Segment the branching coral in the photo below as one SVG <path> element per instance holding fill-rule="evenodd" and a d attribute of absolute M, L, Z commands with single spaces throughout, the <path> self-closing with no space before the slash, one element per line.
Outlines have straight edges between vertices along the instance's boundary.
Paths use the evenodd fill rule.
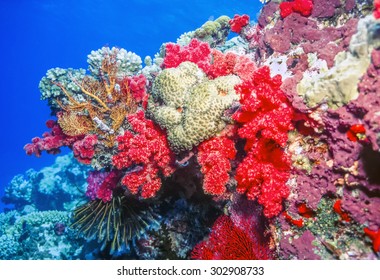
<path fill-rule="evenodd" d="M 57 84 L 65 95 L 68 101 L 67 104 L 60 103 L 63 112 L 58 115 L 59 121 L 63 129 L 70 134 L 89 133 L 89 132 L 96 133 L 101 138 L 107 139 L 106 145 L 113 145 L 114 135 L 122 124 L 126 115 L 135 112 L 137 108 L 137 102 L 133 98 L 132 93 L 137 92 L 136 83 L 133 83 L 134 88 L 133 92 L 129 88 L 130 82 L 122 82 L 124 78 L 119 78 L 121 69 L 119 57 L 123 50 L 114 48 L 98 62 L 91 64 L 92 72 L 96 72 L 97 78 L 85 76 L 81 82 L 74 80 L 84 98 L 84 102 L 79 102 L 73 97 L 73 93 L 68 91 L 62 84 Z M 140 83 L 139 88 L 141 99 L 143 95 L 141 92 L 146 85 Z M 74 131 L 72 127 L 77 127 Z"/>
<path fill-rule="evenodd" d="M 102 141 L 102 145 L 112 147 L 118 130 L 124 122 L 127 114 L 134 113 L 137 109 L 137 104 L 145 98 L 145 79 L 140 77 L 134 78 L 127 78 L 125 72 L 120 79 L 122 67 L 128 67 L 128 61 L 121 62 L 121 57 L 128 56 L 125 50 L 115 48 L 107 51 L 103 50 L 103 56 L 96 61 L 97 53 L 93 53 L 89 57 L 92 72 L 98 76 L 84 76 L 82 72 L 73 70 L 60 72 L 56 70 L 49 70 L 46 77 L 42 79 L 40 86 L 42 93 L 53 92 L 45 97 L 51 101 L 53 113 L 57 112 L 58 124 L 50 125 L 53 130 L 51 134 L 45 134 L 45 139 L 34 138 L 33 143 L 25 146 L 27 153 L 39 155 L 43 149 L 55 154 L 59 152 L 58 148 L 62 146 L 72 147 L 75 142 L 82 139 L 86 134 L 92 134 Z M 75 155 L 84 163 L 89 164 L 93 155 L 82 157 L 80 153 L 84 151 L 81 147 L 81 143 L 77 142 L 74 148 Z M 131 84 L 133 89 L 128 88 Z M 56 77 L 59 73 L 61 76 Z"/>

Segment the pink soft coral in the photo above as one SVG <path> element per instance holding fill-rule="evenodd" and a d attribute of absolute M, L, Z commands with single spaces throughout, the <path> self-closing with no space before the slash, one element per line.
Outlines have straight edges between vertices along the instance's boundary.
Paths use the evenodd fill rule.
<path fill-rule="evenodd" d="M 129 77 L 124 78 L 121 84 L 121 89 L 123 93 L 127 93 L 128 94 L 130 92 L 135 102 L 140 103 L 141 103 L 143 108 L 146 109 L 146 108 L 148 97 L 146 90 L 147 79 L 144 75 L 140 74 L 135 76 Z"/>
<path fill-rule="evenodd" d="M 93 200 L 97 199 L 101 199 L 105 202 L 109 202 L 112 198 L 113 194 L 113 190 L 116 189 L 118 183 L 120 179 L 119 171 L 114 170 L 110 172 L 102 172 L 96 171 L 90 172 L 87 179 L 88 185 L 86 193 L 86 196 Z"/>
<path fill-rule="evenodd" d="M 52 131 L 43 133 L 43 138 L 36 137 L 32 139 L 32 143 L 27 144 L 23 147 L 26 152 L 28 156 L 34 154 L 38 157 L 41 156 L 42 151 L 45 151 L 50 154 L 55 154 L 60 153 L 60 148 L 65 146 L 70 147 L 77 141 L 82 139 L 84 136 L 78 136 L 74 137 L 66 135 L 62 130 L 58 124 L 53 120 L 48 120 L 45 125 Z"/>
<path fill-rule="evenodd" d="M 95 154 L 95 146 L 98 140 L 97 135 L 91 134 L 93 135 L 86 135 L 82 140 L 76 141 L 73 145 L 73 149 L 74 157 L 80 162 L 84 164 L 91 164 L 92 159 Z"/>
<path fill-rule="evenodd" d="M 113 156 L 113 164 L 119 169 L 126 169 L 126 174 L 122 179 L 122 183 L 130 190 L 132 194 L 137 194 L 140 192 L 142 198 L 149 198 L 154 196 L 161 186 L 161 179 L 159 175 L 161 173 L 165 176 L 169 176 L 174 170 L 171 164 L 173 159 L 173 155 L 169 148 L 165 133 L 150 120 L 146 119 L 143 111 L 140 111 L 127 117 L 129 123 L 133 131 L 127 131 L 121 136 L 117 137 L 119 153 Z"/>
<path fill-rule="evenodd" d="M 119 173 L 115 170 L 113 170 L 106 175 L 103 181 L 100 185 L 96 193 L 96 197 L 103 200 L 103 202 L 110 202 L 113 196 L 113 191 L 117 186 L 118 183 L 120 179 Z"/>
<path fill-rule="evenodd" d="M 231 169 L 230 160 L 234 158 L 236 154 L 236 150 L 233 141 L 225 137 L 218 138 L 214 137 L 201 143 L 198 148 L 198 161 L 201 166 L 201 171 L 204 175 L 204 179 L 203 188 L 206 193 L 216 195 L 220 195 L 226 192 L 226 185 L 230 178 L 228 173 Z"/>
<path fill-rule="evenodd" d="M 212 56 L 212 63 L 207 71 L 207 75 L 212 78 L 214 78 L 227 75 L 232 74 L 238 75 L 241 79 L 245 80 L 250 78 L 252 73 L 256 70 L 256 66 L 254 62 L 246 56 L 238 55 L 234 53 L 230 52 L 225 53 L 225 54 L 213 48 L 211 52 Z"/>
<path fill-rule="evenodd" d="M 210 47 L 208 43 L 202 42 L 196 39 L 192 39 L 188 45 L 183 47 L 177 44 L 171 43 L 166 44 L 165 49 L 165 57 L 162 65 L 166 68 L 171 68 L 176 67 L 180 64 L 185 61 L 189 61 L 194 63 L 198 65 L 203 71 L 207 71 L 210 63 L 210 55 L 211 51 Z"/>

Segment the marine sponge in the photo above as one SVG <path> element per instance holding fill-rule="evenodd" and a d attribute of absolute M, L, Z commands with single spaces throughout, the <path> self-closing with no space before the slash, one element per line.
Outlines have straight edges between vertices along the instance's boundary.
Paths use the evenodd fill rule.
<path fill-rule="evenodd" d="M 230 75 L 219 77 L 213 80 L 209 80 L 201 69 L 195 64 L 191 62 L 183 62 L 176 68 L 165 69 L 158 75 L 153 85 L 151 96 L 148 102 L 148 111 L 154 120 L 163 128 L 167 129 L 168 139 L 173 150 L 177 153 L 183 151 L 189 150 L 203 141 L 215 135 L 225 127 L 226 122 L 223 118 L 223 114 L 225 110 L 232 106 L 233 103 L 239 99 L 233 87 L 240 83 L 240 78 L 235 75 Z"/>

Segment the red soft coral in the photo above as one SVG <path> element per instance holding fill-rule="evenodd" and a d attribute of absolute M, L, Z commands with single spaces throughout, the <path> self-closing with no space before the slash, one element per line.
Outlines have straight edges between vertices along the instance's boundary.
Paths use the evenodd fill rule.
<path fill-rule="evenodd" d="M 171 68 L 176 67 L 180 64 L 185 61 L 189 61 L 194 63 L 198 65 L 198 67 L 205 71 L 209 68 L 210 62 L 210 55 L 211 51 L 210 47 L 208 43 L 202 42 L 196 39 L 192 39 L 188 45 L 183 47 L 177 44 L 171 43 L 166 44 L 165 49 L 165 55 L 163 65 L 166 68 Z"/>
<path fill-rule="evenodd" d="M 241 193 L 245 193 L 249 199 L 258 199 L 258 201 L 264 208 L 264 215 L 269 218 L 278 215 L 282 209 L 282 200 L 288 197 L 289 190 L 286 184 L 289 177 L 290 163 L 289 157 L 283 151 L 288 139 L 288 131 L 293 128 L 292 121 L 294 112 L 285 95 L 280 88 L 281 84 L 281 76 L 270 77 L 270 72 L 269 68 L 265 66 L 254 72 L 250 79 L 237 86 L 236 89 L 240 96 L 241 109 L 232 116 L 240 125 L 238 131 L 238 135 L 246 140 L 245 150 L 248 154 L 239 165 L 236 172 L 236 179 L 238 184 L 237 191 Z"/>
<path fill-rule="evenodd" d="M 232 31 L 236 33 L 240 33 L 243 27 L 249 24 L 249 20 L 250 20 L 249 16 L 245 14 L 240 16 L 240 15 L 235 14 L 233 19 L 230 20 L 229 23 Z"/>
<path fill-rule="evenodd" d="M 240 95 L 241 110 L 234 114 L 234 119 L 243 125 L 237 130 L 240 137 L 248 139 L 246 147 L 247 152 L 252 145 L 252 142 L 256 142 L 259 139 L 270 139 L 274 141 L 283 148 L 287 141 L 287 134 L 289 130 L 294 128 L 291 122 L 293 115 L 293 110 L 284 93 L 280 88 L 281 84 L 281 76 L 277 75 L 272 78 L 270 76 L 270 67 L 264 66 L 253 73 L 250 80 L 246 80 L 241 84 L 236 86 L 236 90 Z"/>
<path fill-rule="evenodd" d="M 380 252 L 380 229 L 376 231 L 370 229 L 366 227 L 365 229 L 364 227 L 364 233 L 372 240 L 373 244 L 373 250 L 376 252 Z"/>
<path fill-rule="evenodd" d="M 119 153 L 113 156 L 113 164 L 119 169 L 126 169 L 126 173 L 121 182 L 130 190 L 132 194 L 139 194 L 144 198 L 153 197 L 160 188 L 161 184 L 160 171 L 164 176 L 168 176 L 174 172 L 174 170 L 171 164 L 174 156 L 170 150 L 166 136 L 164 132 L 150 120 L 146 119 L 143 111 L 140 111 L 127 117 L 129 123 L 133 131 L 127 131 L 121 136 L 117 137 Z"/>
<path fill-rule="evenodd" d="M 214 137 L 201 143 L 198 148 L 198 161 L 201 166 L 201 171 L 204 175 L 204 179 L 203 188 L 206 193 L 214 195 L 220 195 L 225 193 L 226 189 L 226 185 L 230 178 L 228 173 L 231 169 L 230 160 L 234 158 L 236 154 L 236 150 L 233 141 L 225 137 L 218 138 Z"/>
<path fill-rule="evenodd" d="M 230 52 L 225 53 L 225 54 L 213 48 L 211 52 L 212 56 L 212 63 L 207 71 L 207 75 L 212 78 L 214 78 L 227 75 L 232 74 L 238 75 L 243 80 L 249 79 L 252 74 L 256 69 L 256 66 L 254 62 L 246 56 L 238 55 L 234 53 Z"/>
<path fill-rule="evenodd" d="M 289 190 L 286 184 L 289 177 L 289 161 L 287 156 L 277 147 L 272 144 L 274 143 L 262 143 L 261 140 L 257 147 L 253 148 L 239 165 L 236 172 L 236 179 L 238 183 L 237 190 L 240 193 L 245 193 L 248 199 L 252 200 L 257 199 L 260 204 L 264 207 L 264 215 L 269 218 L 276 216 L 282 211 L 282 201 L 289 196 Z"/>
<path fill-rule="evenodd" d="M 380 0 L 374 0 L 374 10 L 373 15 L 376 19 L 380 19 Z"/>
<path fill-rule="evenodd" d="M 60 148 L 65 146 L 70 147 L 77 141 L 82 139 L 84 136 L 77 136 L 73 137 L 65 134 L 64 133 L 59 125 L 53 120 L 47 120 L 46 125 L 52 132 L 45 132 L 42 139 L 38 137 L 33 138 L 31 143 L 25 145 L 24 148 L 28 156 L 34 154 L 38 157 L 41 156 L 42 151 L 45 151 L 50 154 L 55 154 L 60 153 Z"/>
<path fill-rule="evenodd" d="M 215 222 L 213 226 L 208 240 L 202 242 L 195 246 L 191 254 L 191 259 L 206 260 L 264 260 L 272 258 L 272 254 L 267 245 L 261 243 L 257 237 L 257 229 L 255 228 L 255 224 L 250 224 L 246 223 L 243 228 L 236 226 L 228 216 L 220 216 Z"/>
<path fill-rule="evenodd" d="M 302 15 L 303 16 L 307 17 L 311 15 L 313 7 L 313 1 L 311 0 L 296 0 L 292 2 L 282 2 L 280 5 L 280 14 L 282 18 L 284 18 L 290 15 L 291 13 L 296 12 Z"/>

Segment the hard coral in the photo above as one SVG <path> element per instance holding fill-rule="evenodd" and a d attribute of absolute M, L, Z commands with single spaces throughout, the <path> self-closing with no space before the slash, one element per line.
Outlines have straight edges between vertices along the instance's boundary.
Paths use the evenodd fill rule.
<path fill-rule="evenodd" d="M 234 142 L 226 137 L 221 137 L 217 138 L 215 137 L 201 143 L 198 147 L 198 161 L 201 166 L 201 170 L 204 175 L 204 179 L 203 186 L 204 191 L 209 194 L 218 195 L 225 193 L 226 189 L 226 185 L 230 178 L 228 173 L 231 169 L 231 165 L 230 160 L 234 158 L 236 154 L 236 150 L 234 146 Z"/>
<path fill-rule="evenodd" d="M 166 137 L 162 130 L 158 127 L 150 120 L 146 119 L 143 110 L 128 116 L 127 119 L 131 127 L 131 131 L 128 130 L 122 135 L 117 138 L 119 153 L 113 156 L 113 163 L 116 168 L 126 170 L 126 174 L 122 179 L 122 184 L 126 186 L 132 194 L 136 194 L 140 193 L 142 198 L 149 198 L 154 196 L 161 187 L 161 182 L 160 173 L 164 176 L 169 176 L 174 170 L 171 165 L 173 156 L 169 148 Z"/>
<path fill-rule="evenodd" d="M 148 111 L 152 117 L 161 127 L 166 129 L 171 148 L 177 153 L 183 151 L 190 150 L 201 142 L 219 133 L 226 125 L 227 120 L 223 118 L 225 110 L 231 108 L 238 99 L 234 86 L 240 82 L 240 78 L 235 75 L 222 76 L 212 80 L 207 79 L 203 71 L 195 64 L 191 62 L 183 62 L 176 68 L 165 69 L 157 76 L 153 84 L 151 96 L 148 101 Z"/>
<path fill-rule="evenodd" d="M 231 31 L 235 32 L 236 33 L 240 33 L 243 27 L 249 24 L 249 20 L 250 20 L 249 16 L 245 14 L 240 16 L 236 14 L 233 19 L 230 20 L 229 23 L 231 27 Z"/>
<path fill-rule="evenodd" d="M 193 33 L 193 37 L 203 42 L 206 42 L 213 48 L 219 45 L 223 45 L 225 42 L 229 33 L 230 27 L 229 22 L 230 18 L 224 15 L 220 17 L 213 21 L 210 20 L 203 24 L 200 28 L 196 29 Z M 177 42 L 178 44 L 178 39 Z"/>

